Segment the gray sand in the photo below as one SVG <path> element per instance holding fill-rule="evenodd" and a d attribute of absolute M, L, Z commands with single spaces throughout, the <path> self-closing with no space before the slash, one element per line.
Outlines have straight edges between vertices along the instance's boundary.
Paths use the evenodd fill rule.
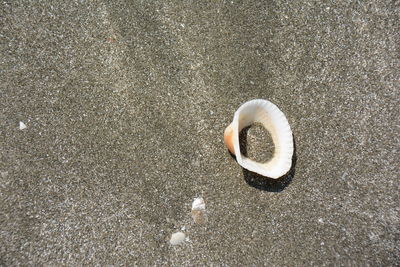
<path fill-rule="evenodd" d="M 331 266 L 394 265 L 400 261 L 400 233 L 399 136 L 400 119 L 399 53 L 399 1 L 336 1 L 324 4 L 319 1 L 210 1 L 206 4 L 199 1 L 111 1 L 64 1 L 68 4 L 53 4 L 49 1 L 1 1 L 0 6 L 0 153 L 0 265 L 117 264 L 192 266 L 206 265 Z M 256 97 L 271 100 L 286 114 L 294 134 L 296 153 L 290 174 L 277 181 L 262 178 L 242 170 L 224 147 L 222 135 L 240 104 Z M 201 196 L 206 201 L 207 224 L 195 224 L 191 216 L 191 205 L 194 198 Z M 178 246 L 170 246 L 171 234 L 182 230 L 189 239 Z M 19 121 L 26 123 L 27 129 L 19 130 Z"/>

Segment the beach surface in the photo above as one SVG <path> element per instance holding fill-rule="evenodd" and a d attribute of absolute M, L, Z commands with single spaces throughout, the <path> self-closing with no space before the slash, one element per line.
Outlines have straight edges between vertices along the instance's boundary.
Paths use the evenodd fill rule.
<path fill-rule="evenodd" d="M 400 116 L 399 55 L 400 9 L 398 1 L 247 1 L 93 1 L 1 1 L 0 10 L 0 265 L 126 265 L 149 266 L 393 266 L 400 263 L 400 189 L 399 178 Z M 277 105 L 286 116 L 292 129 L 296 148 L 291 171 L 279 181 L 261 177 L 242 169 L 224 146 L 223 133 L 237 108 L 246 101 L 257 98 L 266 99 Z M 205 208 L 195 222 L 191 209 L 195 197 L 203 197 Z M 270 146 L 255 143 L 253 154 L 261 153 Z M 249 129 L 247 141 L 257 142 L 257 131 Z"/>

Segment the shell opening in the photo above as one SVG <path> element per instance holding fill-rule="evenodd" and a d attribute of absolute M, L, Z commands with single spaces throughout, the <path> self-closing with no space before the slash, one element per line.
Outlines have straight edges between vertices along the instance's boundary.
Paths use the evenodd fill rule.
<path fill-rule="evenodd" d="M 243 156 L 257 162 L 265 163 L 272 159 L 275 151 L 275 146 L 271 135 L 267 129 L 260 123 L 254 123 L 246 127 L 239 132 L 239 143 L 241 152 Z"/>
<path fill-rule="evenodd" d="M 293 141 L 292 132 L 285 116 L 274 104 L 266 100 L 253 100 L 245 103 L 235 113 L 233 121 L 227 128 L 224 135 L 225 144 L 231 152 L 236 155 L 237 162 L 244 168 L 261 175 L 273 178 L 279 178 L 289 171 L 292 163 L 293 147 Z M 252 160 L 242 154 L 239 142 L 239 134 L 241 130 L 255 123 L 261 123 L 271 136 L 275 147 L 273 157 L 268 161 L 263 163 Z"/>

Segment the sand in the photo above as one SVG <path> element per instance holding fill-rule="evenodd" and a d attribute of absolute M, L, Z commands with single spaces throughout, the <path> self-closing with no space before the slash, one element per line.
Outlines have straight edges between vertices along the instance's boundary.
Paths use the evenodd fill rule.
<path fill-rule="evenodd" d="M 395 1 L 342 1 L 331 3 L 312 1 L 118 1 L 70 1 L 57 4 L 50 1 L 3 1 L 0 5 L 0 97 L 0 265 L 85 265 L 252 266 L 392 266 L 398 264 L 400 252 L 399 141 L 399 4 Z M 293 167 L 289 175 L 277 181 L 256 176 L 242 169 L 229 154 L 223 143 L 223 132 L 239 105 L 253 98 L 268 99 L 279 107 L 287 117 L 293 131 L 296 149 Z M 191 214 L 191 204 L 195 197 L 202 197 L 206 203 L 207 223 L 195 224 Z M 183 231 L 189 239 L 176 247 L 169 243 L 172 233 Z M 28 127 L 20 131 L 20 120 Z"/>

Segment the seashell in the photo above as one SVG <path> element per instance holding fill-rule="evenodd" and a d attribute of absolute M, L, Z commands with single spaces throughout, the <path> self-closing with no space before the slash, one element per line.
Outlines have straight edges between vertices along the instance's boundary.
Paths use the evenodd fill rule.
<path fill-rule="evenodd" d="M 264 176 L 276 179 L 284 175 L 290 170 L 292 163 L 292 158 L 294 149 L 292 132 L 287 119 L 281 110 L 275 105 L 267 100 L 260 99 L 256 99 L 247 102 L 240 106 L 234 115 L 232 123 L 225 129 L 224 136 L 224 142 L 231 153 L 234 154 L 239 165 L 248 170 Z M 239 143 L 239 134 L 242 129 L 254 123 L 260 123 L 270 132 L 275 148 L 274 155 L 269 161 L 262 163 L 254 161 L 242 155 Z"/>
<path fill-rule="evenodd" d="M 27 127 L 25 123 L 21 121 L 19 123 L 19 129 L 22 130 L 26 129 Z"/>
<path fill-rule="evenodd" d="M 196 198 L 195 198 L 192 204 L 192 209 L 191 211 L 192 217 L 195 223 L 199 224 L 203 224 L 206 222 L 205 205 L 204 199 L 200 197 Z"/>
<path fill-rule="evenodd" d="M 192 204 L 192 210 L 205 210 L 205 203 L 203 198 L 201 197 L 197 197 L 199 198 L 195 198 Z"/>
<path fill-rule="evenodd" d="M 170 242 L 171 245 L 178 245 L 184 241 L 185 241 L 186 235 L 182 232 L 176 232 L 171 235 Z"/>

